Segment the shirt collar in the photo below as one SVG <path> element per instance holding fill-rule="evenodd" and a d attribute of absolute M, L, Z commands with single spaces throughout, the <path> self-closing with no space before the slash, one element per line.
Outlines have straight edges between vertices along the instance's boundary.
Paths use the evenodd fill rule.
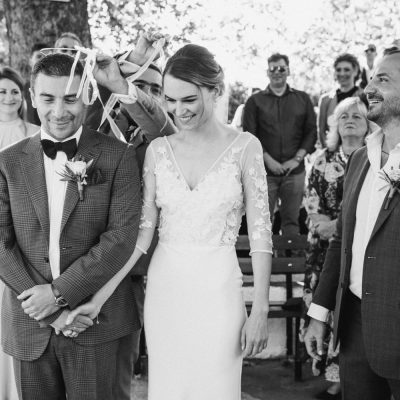
<path fill-rule="evenodd" d="M 368 136 L 367 135 L 366 141 L 368 158 L 372 168 L 376 173 L 381 170 L 381 157 L 382 143 L 384 135 L 382 129 L 380 128 Z M 400 159 L 400 142 L 390 151 L 387 163 L 385 165 L 385 170 L 390 168 L 392 165 L 398 167 Z"/>
<path fill-rule="evenodd" d="M 80 128 L 76 131 L 74 135 L 68 137 L 63 140 L 60 141 L 63 142 L 73 139 L 74 137 L 78 146 L 79 142 L 82 132 L 83 129 L 81 125 Z M 40 131 L 41 139 L 41 140 L 45 139 L 50 140 L 54 142 L 59 142 L 59 140 L 57 140 L 53 137 L 46 133 L 42 126 Z"/>
<path fill-rule="evenodd" d="M 265 90 L 262 91 L 263 94 L 273 95 L 276 96 L 276 94 L 271 90 L 270 85 L 268 85 Z M 285 92 L 282 94 L 284 95 L 288 93 L 289 92 L 293 92 L 293 90 L 288 83 Z M 280 97 L 282 96 L 277 96 Z"/>

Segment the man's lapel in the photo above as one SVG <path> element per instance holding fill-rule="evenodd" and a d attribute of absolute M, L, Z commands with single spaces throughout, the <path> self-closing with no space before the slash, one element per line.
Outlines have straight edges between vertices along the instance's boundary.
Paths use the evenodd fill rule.
<path fill-rule="evenodd" d="M 44 166 L 43 153 L 40 141 L 40 133 L 39 133 L 29 139 L 26 146 L 23 151 L 24 156 L 21 159 L 21 168 L 29 195 L 32 201 L 33 205 L 41 226 L 45 234 L 45 236 L 48 240 L 49 234 L 49 219 L 48 200 L 46 182 Z"/>
<path fill-rule="evenodd" d="M 360 156 L 360 160 L 356 163 L 359 165 L 351 164 L 351 175 L 346 177 L 348 180 L 347 185 L 350 186 L 349 200 L 346 208 L 345 219 L 345 231 L 347 235 L 347 240 L 346 247 L 351 250 L 356 220 L 356 212 L 359 195 L 367 173 L 370 166 L 369 162 L 366 147 L 363 152 Z"/>
<path fill-rule="evenodd" d="M 386 195 L 379 213 L 375 224 L 371 234 L 370 241 L 372 238 L 380 228 L 392 212 L 399 202 L 400 200 L 400 194 L 396 193 L 394 195 L 389 204 L 387 209 L 384 208 L 385 205 L 389 194 L 389 189 Z"/>
<path fill-rule="evenodd" d="M 77 155 L 81 155 L 86 163 L 93 159 L 93 162 L 91 168 L 94 168 L 97 160 L 101 153 L 100 147 L 99 146 L 100 142 L 97 136 L 101 133 L 95 133 L 84 127 L 79 142 L 77 151 Z M 79 199 L 79 194 L 76 182 L 68 182 L 61 225 L 61 232 L 62 232 L 67 221 L 76 206 Z M 85 192 L 86 187 L 82 190 Z M 84 196 L 85 199 L 85 193 Z"/>

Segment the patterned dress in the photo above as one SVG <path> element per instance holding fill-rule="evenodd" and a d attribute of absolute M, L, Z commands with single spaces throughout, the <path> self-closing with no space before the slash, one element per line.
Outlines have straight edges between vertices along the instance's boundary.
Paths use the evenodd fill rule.
<path fill-rule="evenodd" d="M 320 214 L 329 217 L 331 221 L 336 219 L 340 210 L 343 193 L 344 174 L 347 160 L 341 149 L 331 153 L 327 149 L 316 158 L 309 177 L 304 203 L 308 215 L 315 214 Z M 322 239 L 316 231 L 311 222 L 309 222 L 308 247 L 306 254 L 306 267 L 304 285 L 304 293 L 303 298 L 307 310 L 312 300 L 312 296 L 316 289 L 325 258 L 329 243 L 328 239 Z M 338 351 L 333 350 L 331 337 L 331 331 L 327 337 L 328 355 L 326 369 L 326 379 L 333 382 L 339 382 L 338 365 Z M 305 323 L 308 324 L 307 317 Z"/>

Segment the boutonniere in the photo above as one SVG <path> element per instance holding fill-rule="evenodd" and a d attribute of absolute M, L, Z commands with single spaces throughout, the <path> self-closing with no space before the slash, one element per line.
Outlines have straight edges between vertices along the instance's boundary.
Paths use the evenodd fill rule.
<path fill-rule="evenodd" d="M 386 171 L 382 169 L 379 173 L 380 177 L 390 184 L 390 187 L 388 196 L 385 203 L 384 209 L 386 210 L 388 207 L 391 200 L 396 192 L 400 192 L 400 168 L 396 169 L 395 170 L 392 165 L 392 167 L 387 173 Z"/>
<path fill-rule="evenodd" d="M 93 163 L 93 159 L 87 162 L 84 159 L 81 155 L 78 155 L 70 161 L 66 162 L 64 171 L 58 174 L 62 176 L 61 181 L 65 181 L 76 182 L 78 189 L 80 202 L 84 199 L 83 195 L 84 185 L 88 185 L 86 180 L 87 176 L 87 172 Z"/>

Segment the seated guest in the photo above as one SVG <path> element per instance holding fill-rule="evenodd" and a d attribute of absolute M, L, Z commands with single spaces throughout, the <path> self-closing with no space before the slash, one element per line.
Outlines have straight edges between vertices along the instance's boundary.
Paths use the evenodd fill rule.
<path fill-rule="evenodd" d="M 339 87 L 321 96 L 319 103 L 318 126 L 319 140 L 322 147 L 326 147 L 326 135 L 329 129 L 329 119 L 338 103 L 348 97 L 360 97 L 364 100 L 363 90 L 355 84 L 360 77 L 360 66 L 356 57 L 352 54 L 344 53 L 337 57 L 334 62 L 334 76 L 339 86 Z"/>
<path fill-rule="evenodd" d="M 313 294 L 318 284 L 329 241 L 335 230 L 336 221 L 342 200 L 344 173 L 348 158 L 353 151 L 364 145 L 364 140 L 370 129 L 370 124 L 367 118 L 367 109 L 363 102 L 357 97 L 350 97 L 338 104 L 332 117 L 332 123 L 327 138 L 327 148 L 316 158 L 310 174 L 304 203 L 308 214 L 309 224 L 309 233 L 308 238 L 309 244 L 306 254 L 306 267 L 304 293 L 304 302 L 307 310 L 312 300 Z M 317 398 L 324 399 L 340 399 L 340 391 L 338 359 L 338 351 L 334 351 L 330 344 L 331 334 L 327 338 L 328 354 L 327 363 L 323 367 L 326 371 L 325 375 L 327 380 L 333 383 L 327 390 L 319 394 Z"/>
<path fill-rule="evenodd" d="M 28 80 L 24 85 L 24 91 L 23 89 L 24 96 L 26 103 L 26 113 L 25 117 L 27 121 L 33 124 L 40 126 L 40 120 L 37 113 L 36 109 L 32 105 L 30 90 L 30 81 Z M 41 43 L 37 43 L 32 46 L 31 50 L 31 54 L 29 64 L 32 70 L 37 61 L 38 61 L 45 55 L 40 51 L 43 49 L 48 48 L 48 45 Z"/>
<path fill-rule="evenodd" d="M 9 67 L 2 67 L 0 71 L 0 149 L 1 149 L 20 140 L 32 135 L 39 130 L 39 127 L 27 122 L 22 119 L 24 102 L 23 93 L 24 84 L 22 78 L 16 71 Z M 0 399 L 17 400 L 18 396 L 14 380 L 13 365 L 12 358 L 3 352 L 0 347 Z M 4 287 L 4 285 L 0 279 L 0 313 Z M 1 330 L 1 317 L 0 319 L 0 332 Z"/>

